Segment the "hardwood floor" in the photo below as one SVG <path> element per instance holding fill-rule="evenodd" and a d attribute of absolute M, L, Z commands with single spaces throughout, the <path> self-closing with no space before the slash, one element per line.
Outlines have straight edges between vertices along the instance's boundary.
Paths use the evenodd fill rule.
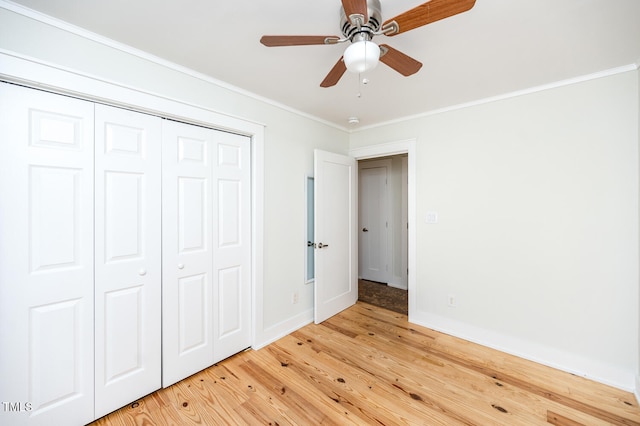
<path fill-rule="evenodd" d="M 408 323 L 404 315 L 359 302 L 354 306 L 319 325 L 311 324 L 262 349 L 245 351 L 170 387 L 154 393 L 97 421 L 94 425 L 207 425 L 230 424 L 267 425 L 371 424 L 380 425 L 552 425 L 561 426 L 590 425 L 640 425 L 640 410 L 632 394 Z"/>

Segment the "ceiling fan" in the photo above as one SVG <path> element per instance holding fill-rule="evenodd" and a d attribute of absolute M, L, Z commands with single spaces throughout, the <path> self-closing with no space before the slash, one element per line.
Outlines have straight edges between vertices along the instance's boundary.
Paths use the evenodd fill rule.
<path fill-rule="evenodd" d="M 469 10 L 474 6 L 476 0 L 431 0 L 382 23 L 380 0 L 342 0 L 340 28 L 344 37 L 330 36 L 283 35 L 264 35 L 259 42 L 268 47 L 311 45 L 330 45 L 347 42 L 351 42 L 340 59 L 319 86 L 330 87 L 335 85 L 347 70 L 359 73 L 367 71 L 375 67 L 379 60 L 404 76 L 415 74 L 423 64 L 386 44 L 377 45 L 370 40 L 377 35 L 393 36 Z"/>

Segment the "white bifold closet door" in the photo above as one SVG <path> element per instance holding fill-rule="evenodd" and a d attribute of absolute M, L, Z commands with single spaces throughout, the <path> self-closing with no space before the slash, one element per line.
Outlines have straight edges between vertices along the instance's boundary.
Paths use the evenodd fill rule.
<path fill-rule="evenodd" d="M 15 425 L 86 424 L 94 419 L 94 293 L 93 251 L 94 245 L 93 214 L 94 104 L 87 102 L 6 84 L 0 84 L 0 400 L 4 403 L 0 413 L 0 424 Z"/>
<path fill-rule="evenodd" d="M 161 387 L 161 144 L 162 118 L 97 104 L 95 112 L 95 343 L 95 411 L 98 418 L 124 405 Z"/>
<path fill-rule="evenodd" d="M 168 386 L 250 346 L 251 342 L 251 285 L 251 248 L 250 139 L 247 137 L 166 120 L 163 124 L 163 209 L 163 387 Z"/>

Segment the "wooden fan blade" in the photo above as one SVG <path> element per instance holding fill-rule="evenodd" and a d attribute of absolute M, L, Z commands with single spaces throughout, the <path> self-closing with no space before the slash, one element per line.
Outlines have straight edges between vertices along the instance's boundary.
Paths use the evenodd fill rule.
<path fill-rule="evenodd" d="M 399 51 L 385 44 L 380 45 L 381 52 L 380 61 L 405 76 L 408 76 L 416 73 L 422 67 L 422 63 Z"/>
<path fill-rule="evenodd" d="M 475 5 L 475 0 L 431 0 L 384 22 L 382 29 L 385 31 L 392 28 L 389 32 L 385 32 L 386 36 L 391 36 L 405 32 L 448 17 L 470 10 Z"/>
<path fill-rule="evenodd" d="M 314 36 L 280 35 L 265 35 L 259 40 L 262 44 L 268 47 L 290 46 L 307 45 L 314 45 L 333 44 L 341 38 L 334 36 Z"/>
<path fill-rule="evenodd" d="M 328 74 L 322 82 L 320 86 L 324 88 L 330 87 L 336 85 L 342 76 L 346 71 L 346 66 L 344 62 L 343 57 L 341 57 Z"/>
<path fill-rule="evenodd" d="M 353 26 L 358 26 L 358 22 L 354 22 L 354 19 L 357 20 L 359 16 L 362 21 L 359 25 L 365 25 L 368 21 L 368 15 L 367 0 L 342 0 L 343 9 L 344 9 L 346 17 L 347 17 Z M 352 18 L 353 15 L 355 18 Z"/>

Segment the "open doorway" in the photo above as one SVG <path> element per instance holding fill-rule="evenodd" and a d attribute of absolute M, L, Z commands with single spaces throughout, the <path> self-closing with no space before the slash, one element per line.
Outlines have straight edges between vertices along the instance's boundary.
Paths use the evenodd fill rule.
<path fill-rule="evenodd" d="M 408 154 L 399 154 L 390 156 L 371 158 L 358 161 L 359 203 L 358 207 L 359 215 L 359 245 L 358 254 L 359 300 L 408 315 Z"/>

